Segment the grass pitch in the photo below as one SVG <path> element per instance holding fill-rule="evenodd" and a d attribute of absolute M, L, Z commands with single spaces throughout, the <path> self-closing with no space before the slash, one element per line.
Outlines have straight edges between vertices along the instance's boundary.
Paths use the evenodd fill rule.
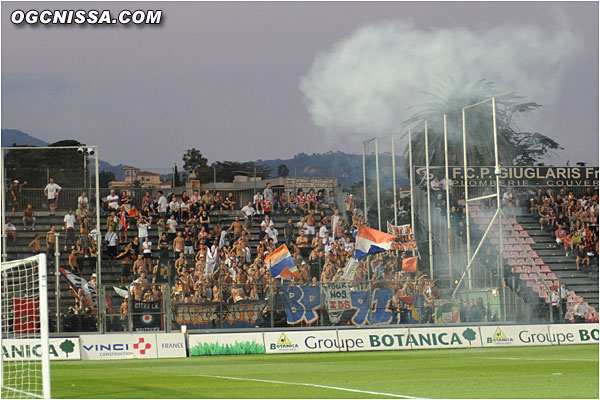
<path fill-rule="evenodd" d="M 280 355 L 253 355 L 144 360 L 102 361 L 72 361 L 52 362 L 52 394 L 54 398 L 415 398 L 599 398 L 599 380 L 598 345 L 569 345 L 565 346 L 401 351 Z"/>

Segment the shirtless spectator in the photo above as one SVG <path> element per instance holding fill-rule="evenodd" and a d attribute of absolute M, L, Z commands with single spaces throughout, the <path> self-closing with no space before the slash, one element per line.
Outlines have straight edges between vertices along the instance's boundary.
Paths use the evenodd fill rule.
<path fill-rule="evenodd" d="M 44 189 L 44 193 L 47 199 L 47 203 L 50 211 L 50 215 L 54 217 L 59 195 L 62 188 L 57 184 L 55 183 L 53 178 L 49 178 L 49 182 Z"/>
<path fill-rule="evenodd" d="M 125 248 L 121 253 L 116 256 L 116 258 L 121 260 L 121 284 L 127 284 L 131 269 L 131 264 L 132 260 L 135 256 L 131 243 L 128 243 Z"/>
<path fill-rule="evenodd" d="M 40 237 L 38 233 L 33 240 L 28 244 L 28 248 L 31 250 L 33 255 L 38 255 L 36 254 L 42 253 L 42 251 L 40 243 Z"/>
<path fill-rule="evenodd" d="M 147 272 L 145 262 L 144 262 L 142 254 L 139 254 L 135 260 L 133 264 L 132 271 L 133 275 L 137 277 Z"/>
<path fill-rule="evenodd" d="M 248 234 L 250 234 L 250 232 L 245 226 L 239 219 L 240 218 L 236 216 L 233 223 L 231 225 L 227 231 L 228 233 L 232 231 L 233 231 L 233 242 L 235 242 L 240 238 L 243 231 L 244 231 Z"/>
<path fill-rule="evenodd" d="M 26 209 L 23 212 L 23 219 L 22 217 L 24 227 L 24 231 L 26 231 L 28 227 L 32 230 L 30 231 L 35 231 L 35 225 L 36 221 L 35 212 L 33 209 L 31 204 L 28 204 Z"/>
<path fill-rule="evenodd" d="M 71 253 L 69 255 L 68 260 L 68 264 L 71 269 L 72 272 L 75 272 L 80 273 L 80 269 L 78 265 L 78 253 L 74 245 L 71 249 Z"/>
<path fill-rule="evenodd" d="M 307 234 L 310 236 L 314 236 L 316 232 L 315 230 L 316 228 L 316 219 L 314 210 L 309 213 L 309 214 L 306 218 L 307 230 Z"/>
<path fill-rule="evenodd" d="M 182 232 L 177 232 L 177 235 L 173 241 L 173 247 L 175 254 L 176 257 L 178 257 L 182 254 L 184 254 L 184 249 L 185 245 L 184 240 L 182 236 Z"/>
<path fill-rule="evenodd" d="M 55 247 L 56 239 L 55 235 L 56 229 L 55 231 L 55 226 L 51 226 L 50 230 L 46 233 L 46 250 L 47 258 L 50 259 L 54 259 L 52 258 L 53 256 L 55 251 Z"/>
<path fill-rule="evenodd" d="M 347 218 L 347 224 L 350 226 L 354 225 L 353 217 L 355 208 L 355 203 L 352 194 L 348 194 L 348 195 L 344 201 L 345 205 L 345 211 Z"/>

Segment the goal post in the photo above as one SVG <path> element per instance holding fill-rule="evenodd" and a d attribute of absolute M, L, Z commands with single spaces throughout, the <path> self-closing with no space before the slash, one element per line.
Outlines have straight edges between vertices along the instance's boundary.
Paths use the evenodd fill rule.
<path fill-rule="evenodd" d="M 39 254 L 25 259 L 2 262 L 0 291 L 1 307 L 0 330 L 1 361 L 0 366 L 1 398 L 51 398 L 49 351 L 49 338 L 46 254 Z"/>

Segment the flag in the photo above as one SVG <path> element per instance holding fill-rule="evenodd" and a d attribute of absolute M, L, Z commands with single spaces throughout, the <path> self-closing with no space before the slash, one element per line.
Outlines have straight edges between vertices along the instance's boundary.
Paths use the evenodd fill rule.
<path fill-rule="evenodd" d="M 285 244 L 275 250 L 265 258 L 264 264 L 269 266 L 272 276 L 276 278 L 286 278 L 294 276 L 300 279 L 300 275 L 295 264 L 294 260 Z"/>
<path fill-rule="evenodd" d="M 22 299 L 12 298 L 13 306 L 13 329 L 14 333 L 38 333 L 39 327 L 38 298 Z"/>
<path fill-rule="evenodd" d="M 115 286 L 113 286 L 114 291 L 121 297 L 124 298 L 128 298 L 128 291 L 125 289 L 121 287 Z"/>
<path fill-rule="evenodd" d="M 417 258 L 415 257 L 407 257 L 402 260 L 402 271 L 409 272 L 417 272 Z"/>
<path fill-rule="evenodd" d="M 70 272 L 65 270 L 64 268 L 60 268 L 60 272 L 66 280 L 71 289 L 77 294 L 81 289 L 83 292 L 83 300 L 94 312 L 96 307 L 97 301 L 97 295 L 95 287 L 86 280 Z"/>
<path fill-rule="evenodd" d="M 349 258 L 345 269 L 342 278 L 345 280 L 353 280 L 356 273 L 358 262 L 357 260 L 351 257 L 352 258 Z"/>
<path fill-rule="evenodd" d="M 390 250 L 392 242 L 396 237 L 392 235 L 370 228 L 364 225 L 360 225 L 356 237 L 355 256 L 356 260 L 362 258 L 368 255 L 374 254 L 385 251 Z"/>

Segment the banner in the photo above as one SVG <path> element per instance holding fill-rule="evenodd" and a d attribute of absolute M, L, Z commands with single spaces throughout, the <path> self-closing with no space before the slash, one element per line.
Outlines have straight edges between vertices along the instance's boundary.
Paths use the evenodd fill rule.
<path fill-rule="evenodd" d="M 338 312 L 352 309 L 351 302 L 350 288 L 348 282 L 338 281 L 340 282 L 331 282 L 325 283 L 324 287 L 324 291 L 326 300 L 326 307 L 330 313 L 333 312 Z"/>
<path fill-rule="evenodd" d="M 402 260 L 402 271 L 407 272 L 417 272 L 417 258 L 415 257 L 407 257 Z"/>
<path fill-rule="evenodd" d="M 548 345 L 552 344 L 553 340 L 549 332 L 548 325 L 535 325 L 497 326 L 492 325 L 480 327 L 482 342 L 484 347 L 521 346 L 531 346 Z"/>
<path fill-rule="evenodd" d="M 247 328 L 259 326 L 263 323 L 263 311 L 269 302 L 262 300 L 243 300 L 232 304 L 215 302 L 211 302 L 200 304 L 175 304 L 175 328 L 178 329 L 183 325 L 187 325 L 188 329 L 232 328 Z"/>
<path fill-rule="evenodd" d="M 500 186 L 537 186 L 541 187 L 598 186 L 599 180 L 599 167 L 559 167 L 537 166 L 506 166 L 500 168 Z M 494 166 L 475 166 L 467 168 L 467 179 L 469 187 L 495 187 L 496 181 L 495 170 Z M 464 187 L 464 167 L 449 167 L 449 177 L 455 187 Z M 426 167 L 415 167 L 416 180 L 421 185 L 426 185 Z M 430 180 L 437 176 L 440 180 L 445 176 L 444 167 L 430 167 Z"/>
<path fill-rule="evenodd" d="M 271 332 L 264 332 L 264 343 L 267 354 L 276 353 L 296 353 L 319 352 L 339 352 L 344 345 L 339 341 L 336 330 L 327 330 L 325 331 L 303 331 Z"/>
<path fill-rule="evenodd" d="M 163 329 L 162 308 L 162 301 L 145 302 L 132 299 L 132 312 L 133 330 L 137 332 L 146 331 L 159 331 Z"/>
<path fill-rule="evenodd" d="M 2 339 L 2 345 L 3 361 L 13 361 L 40 360 L 42 356 L 42 352 L 41 348 L 40 339 Z M 49 357 L 51 361 L 60 360 L 81 360 L 79 338 L 49 338 Z"/>
<path fill-rule="evenodd" d="M 599 324 L 587 323 L 585 324 L 557 324 L 549 325 L 549 329 L 550 337 L 553 338 L 558 345 L 569 344 L 582 344 L 599 343 Z"/>
<path fill-rule="evenodd" d="M 39 302 L 38 298 L 22 299 L 14 298 L 12 299 L 13 307 L 13 329 L 14 333 L 22 333 L 31 334 L 39 332 Z"/>
<path fill-rule="evenodd" d="M 96 288 L 92 285 L 86 280 L 76 275 L 69 271 L 67 271 L 63 268 L 60 268 L 60 271 L 63 277 L 66 279 L 67 283 L 76 296 L 81 289 L 83 296 L 83 300 L 88 307 L 90 307 L 91 311 L 95 313 L 95 308 L 97 304 L 97 295 Z"/>
<path fill-rule="evenodd" d="M 441 300 L 435 300 L 435 315 L 434 319 L 436 324 L 452 324 L 460 322 L 460 311 L 461 301 Z"/>
<path fill-rule="evenodd" d="M 265 348 L 262 333 L 235 333 L 233 334 L 190 334 L 188 337 L 189 353 L 191 357 L 198 356 L 223 355 L 265 354 Z"/>
<path fill-rule="evenodd" d="M 158 358 L 169 358 L 186 357 L 186 353 L 185 336 L 183 333 L 157 333 L 156 336 L 157 354 Z"/>
<path fill-rule="evenodd" d="M 356 271 L 358 264 L 358 259 L 357 261 L 354 257 L 350 257 L 349 256 L 348 261 L 343 274 L 342 279 L 347 280 L 353 280 L 356 273 Z"/>
<path fill-rule="evenodd" d="M 411 226 L 409 224 L 403 225 L 393 225 L 388 220 L 387 225 L 387 230 L 388 234 L 392 234 L 397 236 L 397 240 L 393 244 L 392 248 L 401 251 L 418 251 L 418 248 L 415 236 Z"/>
<path fill-rule="evenodd" d="M 343 323 L 348 322 L 354 325 L 362 325 L 366 324 L 379 325 L 391 324 L 394 320 L 395 312 L 391 309 L 393 293 L 387 289 L 375 289 L 369 297 L 369 291 L 350 291 L 350 308 L 344 308 L 338 322 Z M 310 325 L 318 321 L 319 316 L 318 312 L 321 308 L 321 292 L 319 287 L 307 286 L 282 286 L 282 291 L 284 307 L 288 324 L 293 325 L 303 323 Z M 341 306 L 347 307 L 346 299 Z"/>
<path fill-rule="evenodd" d="M 92 335 L 80 335 L 80 346 L 81 360 L 103 360 L 126 359 L 149 358 L 157 358 L 156 334 L 127 334 L 103 335 L 96 334 Z"/>

